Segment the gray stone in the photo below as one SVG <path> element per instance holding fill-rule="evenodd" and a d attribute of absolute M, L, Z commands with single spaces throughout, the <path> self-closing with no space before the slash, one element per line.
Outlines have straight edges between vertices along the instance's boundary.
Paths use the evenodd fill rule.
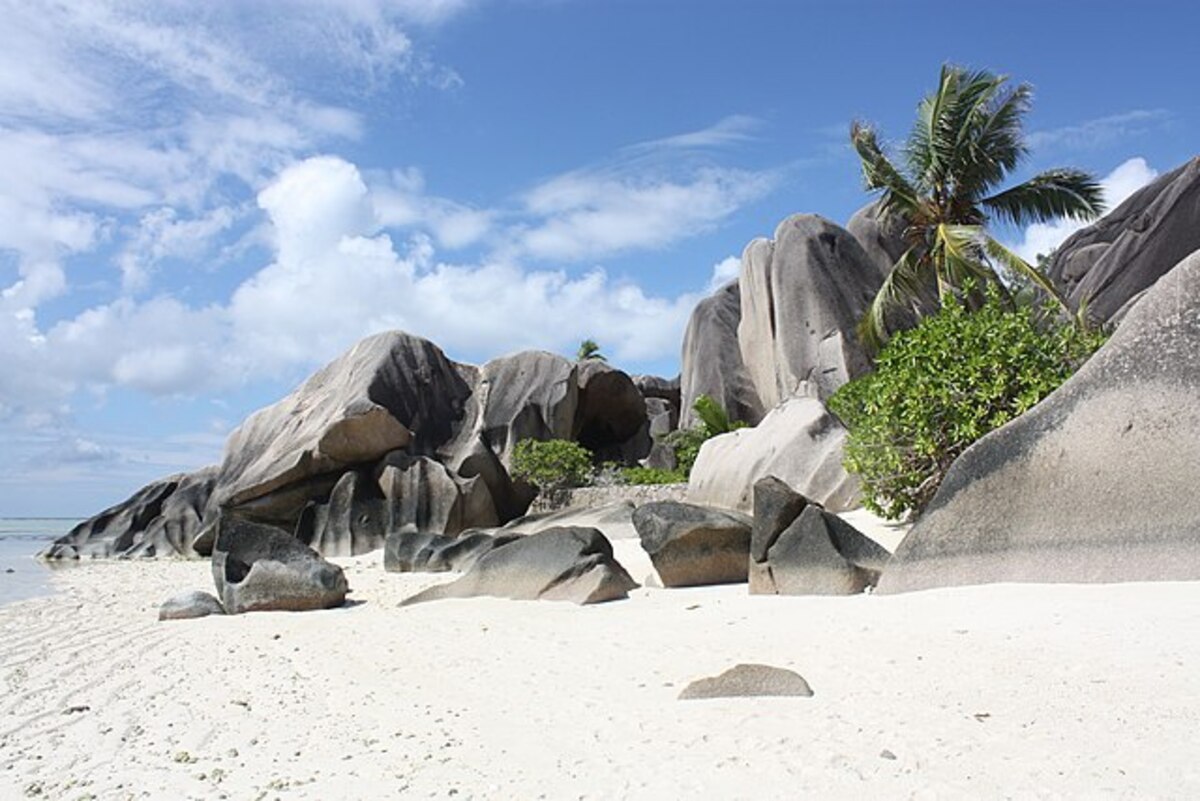
<path fill-rule="evenodd" d="M 627 597 L 629 590 L 638 586 L 614 558 L 611 545 L 598 530 L 587 528 L 555 528 L 517 539 L 482 555 L 467 573 L 454 582 L 430 588 L 405 600 L 402 606 L 443 599 L 489 596 L 521 600 L 560 600 L 583 604 L 598 603 Z"/>
<path fill-rule="evenodd" d="M 530 514 L 512 521 L 491 532 L 495 534 L 533 534 L 553 528 L 596 528 L 609 540 L 634 539 L 638 536 L 632 521 L 635 503 L 629 500 L 607 501 L 600 500 L 592 503 L 546 512 Z"/>
<path fill-rule="evenodd" d="M 805 679 L 794 671 L 761 664 L 740 664 L 714 677 L 704 678 L 691 682 L 679 695 L 679 700 L 745 697 L 811 697 L 814 693 Z"/>
<path fill-rule="evenodd" d="M 1200 437 L 1200 265 L 1199 251 L 1168 273 L 1133 307 L 1110 340 L 1066 383 L 1028 412 L 977 441 L 955 461 L 929 507 L 897 549 L 878 586 L 879 592 L 899 592 L 930 587 L 997 582 L 1099 582 L 1200 579 Z"/>
<path fill-rule="evenodd" d="M 1199 156 L 1145 186 L 1094 224 L 1069 237 L 1056 251 L 1048 270 L 1049 275 L 1067 291 L 1069 299 L 1077 305 L 1086 299 L 1089 313 L 1097 320 L 1112 321 L 1129 301 L 1145 290 L 1189 254 L 1200 248 L 1200 160 Z"/>
<path fill-rule="evenodd" d="M 593 453 L 598 460 L 631 463 L 645 456 L 650 450 L 651 442 L 645 431 L 648 421 L 646 401 L 630 377 L 625 373 L 602 361 L 593 359 L 581 362 L 578 369 L 579 401 L 573 434 L 574 439 Z M 644 434 L 638 441 L 643 445 L 630 451 L 624 444 L 636 438 L 639 433 Z"/>
<path fill-rule="evenodd" d="M 810 503 L 801 513 L 778 537 L 768 550 L 765 562 L 766 574 L 757 589 L 752 587 L 751 592 L 788 595 L 850 595 L 860 593 L 878 582 L 880 572 L 889 558 L 887 551 L 836 516 Z"/>
<path fill-rule="evenodd" d="M 416 454 L 431 454 L 454 436 L 472 392 L 456 366 L 432 342 L 400 332 L 387 332 L 362 340 L 282 400 L 250 416 L 228 439 L 217 489 L 218 501 L 225 507 L 248 507 L 255 517 L 292 527 L 309 500 L 330 489 L 345 470 L 377 460 L 392 450 L 406 448 Z M 288 493 L 288 488 L 315 480 L 318 486 Z"/>
<path fill-rule="evenodd" d="M 252 611 L 286 610 L 295 611 L 331 608 L 342 605 L 350 588 L 341 568 L 326 561 L 315 551 L 285 531 L 271 526 L 240 519 L 224 512 L 219 519 L 212 562 L 212 569 L 218 597 L 227 613 L 235 614 Z"/>
<path fill-rule="evenodd" d="M 376 466 L 376 480 L 385 500 L 388 514 L 387 529 L 391 531 L 406 529 L 435 532 L 452 536 L 468 528 L 499 525 L 499 520 L 486 484 L 480 477 L 458 478 L 444 465 L 429 458 L 398 451 L 390 454 Z"/>
<path fill-rule="evenodd" d="M 697 422 L 692 406 L 699 396 L 706 395 L 717 401 L 732 419 L 754 424 L 762 418 L 764 409 L 744 364 L 737 333 L 741 315 L 741 303 L 738 282 L 734 281 L 717 290 L 713 295 L 699 302 L 691 315 L 685 334 L 682 351 L 680 427 L 688 428 Z"/>
<path fill-rule="evenodd" d="M 363 470 L 352 470 L 343 474 L 325 502 L 312 501 L 303 511 L 295 531 L 296 537 L 324 556 L 349 556 L 368 553 L 382 547 L 389 523 L 390 505 L 370 472 Z"/>
<path fill-rule="evenodd" d="M 224 614 L 225 610 L 217 599 L 210 593 L 199 591 L 193 591 L 170 598 L 160 606 L 158 617 L 159 621 L 170 620 L 195 619 L 214 614 Z"/>
<path fill-rule="evenodd" d="M 775 476 L 768 476 L 755 482 L 752 492 L 753 508 L 749 572 L 749 589 L 752 594 L 763 593 L 772 594 L 776 592 L 767 563 L 769 549 L 774 545 L 780 534 L 792 524 L 809 503 L 807 499 Z"/>
<path fill-rule="evenodd" d="M 904 224 L 897 218 L 881 219 L 878 201 L 873 201 L 857 211 L 849 220 L 846 227 L 847 231 L 855 237 L 870 260 L 876 267 L 882 277 L 886 277 L 907 249 L 903 236 Z"/>
<path fill-rule="evenodd" d="M 191 545 L 202 528 L 202 521 L 210 501 L 217 474 L 215 465 L 192 473 L 175 475 L 148 485 L 123 502 L 75 526 L 70 532 L 56 540 L 40 554 L 40 558 L 51 560 L 89 558 L 179 556 L 199 556 Z"/>
<path fill-rule="evenodd" d="M 680 587 L 743 582 L 747 581 L 751 520 L 744 515 L 672 501 L 659 501 L 642 505 L 634 511 L 632 519 L 642 543 L 665 587 Z"/>
<path fill-rule="evenodd" d="M 752 240 L 743 253 L 740 278 L 741 316 L 737 336 L 743 360 L 764 409 L 771 409 L 790 397 L 807 396 L 824 400 L 846 382 L 866 372 L 872 365 L 860 343 L 856 329 L 882 283 L 881 273 L 851 233 L 816 215 L 793 215 L 778 225 L 774 240 Z"/>
<path fill-rule="evenodd" d="M 449 536 L 412 530 L 391 531 L 387 537 L 384 553 L 384 569 L 389 572 L 430 572 L 467 571 L 485 554 L 518 538 L 520 534 L 504 534 L 500 535 L 479 531 L 467 532 L 459 536 Z"/>
<path fill-rule="evenodd" d="M 648 401 L 653 398 L 666 401 L 678 412 L 681 406 L 681 377 L 677 376 L 671 379 L 648 375 L 635 375 L 630 377 L 642 396 Z"/>
<path fill-rule="evenodd" d="M 858 481 L 847 473 L 843 465 L 843 445 L 847 432 L 817 399 L 796 397 L 777 407 L 756 426 L 715 437 L 704 443 L 689 478 L 688 500 L 692 503 L 753 513 L 753 484 L 767 476 L 775 476 L 807 498 L 833 511 L 843 511 L 854 507 L 858 500 Z"/>

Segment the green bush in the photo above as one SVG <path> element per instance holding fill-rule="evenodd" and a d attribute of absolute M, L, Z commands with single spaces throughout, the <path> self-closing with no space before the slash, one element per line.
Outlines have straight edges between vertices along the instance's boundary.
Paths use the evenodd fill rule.
<path fill-rule="evenodd" d="M 511 473 L 513 477 L 526 481 L 547 492 L 554 492 L 568 488 L 583 486 L 590 481 L 592 474 L 592 455 L 590 451 L 577 443 L 565 440 L 551 440 L 545 441 L 526 439 L 517 443 L 513 453 Z"/>
<path fill-rule="evenodd" d="M 622 472 L 626 483 L 634 485 L 655 485 L 681 483 L 686 483 L 688 476 L 679 469 L 673 470 L 636 466 L 624 468 Z"/>
<path fill-rule="evenodd" d="M 954 301 L 913 329 L 896 335 L 878 356 L 875 372 L 842 386 L 829 400 L 828 405 L 850 430 L 845 449 L 845 466 L 861 478 L 866 507 L 891 519 L 919 514 L 929 503 L 954 459 L 974 441 L 1029 409 L 1065 381 L 1104 341 L 1103 333 L 1044 318 L 1027 305 L 1013 309 L 993 287 L 980 307 L 973 311 Z"/>

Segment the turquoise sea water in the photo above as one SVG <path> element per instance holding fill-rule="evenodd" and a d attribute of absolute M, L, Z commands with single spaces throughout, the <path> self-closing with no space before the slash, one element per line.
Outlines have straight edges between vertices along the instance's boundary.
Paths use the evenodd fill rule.
<path fill-rule="evenodd" d="M 49 569 L 33 557 L 50 542 L 68 532 L 78 521 L 74 519 L 20 518 L 0 518 L 0 605 L 14 601 L 43 594 L 49 591 Z"/>

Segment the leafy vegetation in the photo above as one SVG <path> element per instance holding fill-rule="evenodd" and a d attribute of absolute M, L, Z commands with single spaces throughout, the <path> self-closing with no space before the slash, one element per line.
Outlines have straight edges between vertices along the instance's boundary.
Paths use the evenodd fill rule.
<path fill-rule="evenodd" d="M 577 443 L 565 440 L 545 440 L 526 439 L 517 443 L 513 453 L 511 473 L 514 477 L 528 482 L 548 493 L 586 485 L 592 478 L 592 455 L 590 451 Z"/>
<path fill-rule="evenodd" d="M 601 353 L 599 344 L 596 341 L 589 338 L 585 339 L 581 342 L 576 355 L 576 361 L 594 360 L 603 361 L 607 361 L 607 358 Z"/>
<path fill-rule="evenodd" d="M 878 191 L 881 215 L 901 219 L 906 249 L 886 278 L 859 330 L 865 342 L 876 350 L 889 338 L 888 312 L 906 307 L 919 316 L 933 312 L 956 296 L 972 307 L 984 301 L 981 293 L 963 293 L 969 279 L 978 288 L 990 283 L 1003 289 L 998 270 L 1025 278 L 1067 312 L 1066 302 L 1046 275 L 992 238 L 985 227 L 994 219 L 1023 226 L 1064 216 L 1087 221 L 1103 211 L 1102 189 L 1091 175 L 1075 169 L 1050 169 L 1005 190 L 999 186 L 1027 155 L 1022 122 L 1031 105 L 1032 89 L 1026 84 L 1009 87 L 1005 76 L 947 65 L 942 68 L 938 89 L 920 102 L 914 126 L 902 150 L 903 164 L 897 167 L 885 154 L 874 129 L 858 121 L 851 125 L 851 141 L 860 158 L 867 189 Z"/>
<path fill-rule="evenodd" d="M 633 485 L 655 485 L 685 483 L 688 479 L 688 475 L 679 469 L 671 470 L 638 466 L 624 468 L 622 472 L 625 483 Z"/>
<path fill-rule="evenodd" d="M 1068 324 L 1048 313 L 1039 315 L 1033 306 L 1013 307 L 994 284 L 982 292 L 983 304 L 972 311 L 951 295 L 939 312 L 922 320 L 916 328 L 896 334 L 878 356 L 875 372 L 846 384 L 829 399 L 828 406 L 850 429 L 845 451 L 846 468 L 861 477 L 866 507 L 891 519 L 919 514 L 929 503 L 954 459 L 980 437 L 1031 408 L 1070 376 L 1104 341 L 1104 334 Z M 969 281 L 963 288 L 974 291 Z"/>

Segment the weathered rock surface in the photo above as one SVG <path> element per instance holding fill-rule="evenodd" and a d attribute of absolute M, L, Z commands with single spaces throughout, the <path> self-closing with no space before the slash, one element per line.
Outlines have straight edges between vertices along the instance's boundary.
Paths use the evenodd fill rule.
<path fill-rule="evenodd" d="M 682 351 L 680 427 L 691 427 L 696 421 L 692 406 L 699 395 L 707 395 L 720 403 L 731 419 L 755 424 L 763 417 L 764 409 L 745 366 L 737 335 L 741 314 L 741 298 L 738 282 L 734 281 L 721 288 L 711 296 L 699 302 L 693 311 L 686 331 Z"/>
<path fill-rule="evenodd" d="M 402 606 L 443 599 L 491 596 L 522 600 L 561 600 L 583 604 L 598 603 L 627 597 L 629 590 L 638 586 L 613 556 L 612 546 L 598 530 L 586 528 L 555 528 L 514 540 L 483 555 L 467 573 L 454 582 L 430 588 L 405 600 Z"/>
<path fill-rule="evenodd" d="M 632 520 L 642 543 L 665 587 L 679 587 L 746 582 L 750 543 L 751 521 L 746 515 L 671 501 L 659 501 L 640 506 L 633 513 Z"/>
<path fill-rule="evenodd" d="M 191 545 L 202 528 L 202 520 L 209 505 L 218 469 L 214 466 L 191 473 L 175 475 L 148 485 L 123 502 L 81 523 L 49 546 L 40 554 L 41 558 L 54 560 L 63 559 L 120 557 L 197 556 Z"/>
<path fill-rule="evenodd" d="M 649 451 L 651 444 L 648 437 L 631 451 L 627 444 L 648 426 L 647 403 L 629 375 L 597 359 L 581 361 L 578 368 L 579 402 L 574 429 L 574 439 L 594 453 L 600 460 L 631 461 L 644 457 Z"/>
<path fill-rule="evenodd" d="M 753 514 L 749 570 L 749 588 L 751 593 L 776 593 L 767 563 L 769 549 L 773 546 L 781 533 L 797 519 L 809 502 L 804 496 L 796 492 L 784 482 L 771 475 L 756 481 L 752 490 Z"/>
<path fill-rule="evenodd" d="M 341 568 L 326 561 L 315 551 L 284 530 L 223 514 L 219 519 L 212 563 L 212 569 L 218 597 L 227 613 L 232 614 L 253 611 L 281 610 L 296 611 L 336 607 L 344 603 L 349 586 Z"/>
<path fill-rule="evenodd" d="M 844 383 L 870 369 L 870 362 L 858 339 L 857 327 L 883 280 L 878 268 L 851 233 L 816 215 L 793 215 L 779 224 L 773 240 L 752 240 L 743 253 L 740 278 L 741 318 L 736 332 L 742 357 L 763 408 L 772 409 L 785 399 L 800 395 L 825 399 Z"/>
<path fill-rule="evenodd" d="M 1094 224 L 1069 237 L 1056 251 L 1048 271 L 1049 276 L 1063 287 L 1074 304 L 1087 300 L 1089 313 L 1097 320 L 1113 320 L 1123 308 L 1189 254 L 1200 248 L 1200 161 L 1198 157 L 1145 186 Z"/>
<path fill-rule="evenodd" d="M 351 470 L 341 476 L 326 502 L 310 502 L 303 511 L 295 529 L 295 537 L 325 556 L 349 556 L 367 553 L 382 547 L 389 525 L 390 510 L 386 498 L 371 473 L 365 470 Z"/>
<path fill-rule="evenodd" d="M 688 500 L 692 503 L 753 513 L 753 485 L 762 477 L 775 476 L 809 499 L 832 511 L 842 511 L 857 505 L 859 483 L 845 471 L 842 464 L 845 430 L 817 399 L 795 397 L 775 409 L 756 426 L 714 437 L 703 444 L 690 476 Z"/>
<path fill-rule="evenodd" d="M 543 351 L 526 351 L 488 361 L 480 370 L 476 401 L 482 411 L 480 432 L 484 441 L 506 467 L 510 466 L 512 450 L 522 439 L 570 439 L 575 425 L 579 404 L 579 382 L 577 365 L 560 356 Z"/>
<path fill-rule="evenodd" d="M 814 693 L 805 679 L 794 671 L 761 664 L 740 664 L 714 677 L 704 678 L 691 682 L 679 695 L 679 700 L 741 697 L 811 697 Z"/>
<path fill-rule="evenodd" d="M 1200 437 L 1200 267 L 1199 251 L 1168 273 L 1133 307 L 1110 340 L 1067 382 L 1027 413 L 976 442 L 955 461 L 927 511 L 901 543 L 880 581 L 879 592 L 898 592 L 929 587 L 997 582 L 1099 582 L 1200 579 Z"/>
<path fill-rule="evenodd" d="M 386 502 L 388 531 L 407 529 L 440 533 L 453 536 L 468 528 L 499 525 L 499 519 L 486 484 L 478 476 L 467 479 L 457 477 L 444 465 L 429 458 L 399 451 L 389 454 L 379 463 L 375 470 L 376 480 Z"/>
<path fill-rule="evenodd" d="M 635 503 L 629 500 L 609 501 L 598 499 L 598 503 L 576 506 L 555 511 L 529 514 L 488 532 L 495 534 L 534 534 L 552 528 L 596 528 L 609 540 L 634 539 L 638 536 L 632 521 Z"/>
<path fill-rule="evenodd" d="M 200 591 L 193 591 L 170 598 L 160 606 L 158 617 L 159 621 L 170 620 L 195 619 L 214 614 L 223 615 L 225 611 L 218 599 L 209 593 Z"/>
<path fill-rule="evenodd" d="M 284 399 L 251 415 L 228 439 L 217 488 L 218 501 L 224 506 L 239 507 L 258 518 L 293 525 L 314 492 L 279 492 L 305 482 L 331 477 L 329 489 L 346 469 L 377 460 L 392 450 L 406 448 L 417 454 L 431 453 L 453 437 L 472 391 L 454 364 L 431 342 L 402 332 L 390 332 L 366 338 L 314 375 Z"/>
<path fill-rule="evenodd" d="M 648 375 L 632 375 L 631 379 L 644 398 L 648 400 L 654 398 L 663 400 L 670 404 L 677 412 L 681 407 L 681 377 L 677 376 L 671 379 Z"/>
<path fill-rule="evenodd" d="M 791 595 L 855 595 L 877 584 L 880 573 L 889 558 L 888 552 L 844 521 L 814 504 L 809 504 L 801 513 L 777 538 L 767 551 L 765 567 L 756 586 L 751 586 L 751 592 L 757 593 Z"/>
<path fill-rule="evenodd" d="M 460 536 L 449 536 L 406 529 L 390 532 L 387 537 L 384 553 L 384 569 L 389 572 L 430 572 L 467 571 L 485 554 L 518 538 L 521 534 L 496 534 L 480 531 L 464 533 Z"/>
<path fill-rule="evenodd" d="M 896 219 L 881 219 L 878 201 L 873 201 L 860 209 L 851 217 L 846 226 L 847 231 L 855 237 L 870 260 L 876 267 L 882 277 L 886 277 L 907 248 L 903 238 L 903 223 Z"/>

